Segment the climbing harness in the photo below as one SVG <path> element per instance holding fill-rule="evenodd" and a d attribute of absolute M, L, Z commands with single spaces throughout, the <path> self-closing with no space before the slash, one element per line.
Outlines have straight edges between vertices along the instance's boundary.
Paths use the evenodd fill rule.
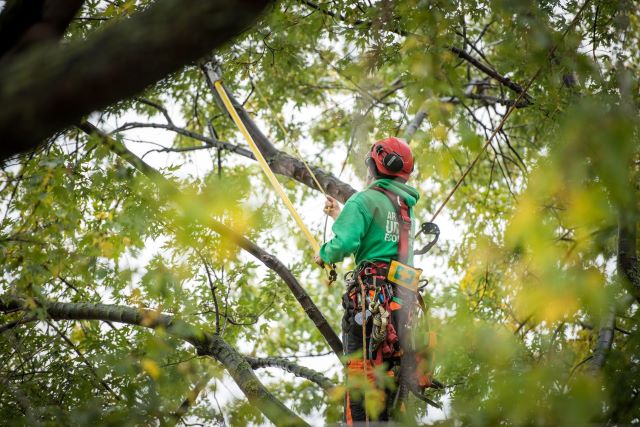
<path fill-rule="evenodd" d="M 298 226 L 313 249 L 315 254 L 319 252 L 320 246 L 310 231 L 306 226 L 277 179 L 266 160 L 259 149 L 233 105 L 222 84 L 220 73 L 214 67 L 210 62 L 204 66 L 208 76 L 213 83 L 215 89 L 228 113 L 240 131 L 243 135 L 260 166 L 271 184 L 291 214 Z M 336 280 L 337 274 L 334 266 L 326 264 L 324 266 L 327 271 L 330 286 Z M 309 171 L 316 181 L 318 186 L 317 180 L 309 168 Z"/>

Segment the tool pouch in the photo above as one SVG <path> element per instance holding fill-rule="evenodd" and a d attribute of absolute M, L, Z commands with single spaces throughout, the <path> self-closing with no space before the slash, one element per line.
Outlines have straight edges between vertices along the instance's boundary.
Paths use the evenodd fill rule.
<path fill-rule="evenodd" d="M 389 267 L 386 279 L 387 281 L 415 292 L 417 292 L 420 276 L 423 270 L 415 268 L 395 260 L 392 260 Z"/>

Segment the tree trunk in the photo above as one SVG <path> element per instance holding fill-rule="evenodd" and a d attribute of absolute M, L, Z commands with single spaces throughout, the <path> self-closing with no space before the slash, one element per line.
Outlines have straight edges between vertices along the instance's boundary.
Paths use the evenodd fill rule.
<path fill-rule="evenodd" d="M 618 239 L 617 264 L 617 274 L 621 282 L 629 291 L 630 295 L 638 301 L 640 301 L 640 280 L 638 274 L 638 264 L 636 242 L 636 222 L 630 214 L 621 210 L 618 216 Z M 608 311 L 602 321 L 598 333 L 598 337 L 592 360 L 590 363 L 590 369 L 595 372 L 600 370 L 604 365 L 609 352 L 612 346 L 614 338 L 616 313 L 618 308 L 616 304 L 612 303 Z"/>

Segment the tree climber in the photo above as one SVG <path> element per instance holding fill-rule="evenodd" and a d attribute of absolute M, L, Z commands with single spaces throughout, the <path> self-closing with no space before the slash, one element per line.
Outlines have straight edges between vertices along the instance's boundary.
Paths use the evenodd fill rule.
<path fill-rule="evenodd" d="M 419 197 L 417 190 L 406 184 L 413 169 L 413 156 L 407 143 L 395 136 L 375 142 L 365 160 L 368 172 L 366 189 L 353 195 L 341 210 L 336 200 L 327 195 L 324 212 L 335 220 L 332 230 L 335 236 L 323 245 L 314 260 L 320 265 L 338 262 L 355 253 L 356 270 L 347 275 L 347 289 L 342 302 L 345 312 L 342 322 L 344 352 L 351 357 L 347 366 L 347 380 L 363 376 L 365 371 L 369 381 L 373 382 L 373 368 L 384 363 L 389 375 L 394 374 L 396 389 L 386 388 L 386 401 L 379 417 L 380 421 L 387 421 L 402 400 L 399 385 L 410 379 L 415 384 L 416 370 L 415 355 L 408 344 L 410 318 L 416 304 L 417 283 L 420 271 L 413 268 L 413 208 Z M 345 407 L 346 422 L 367 420 L 363 397 L 348 392 Z"/>

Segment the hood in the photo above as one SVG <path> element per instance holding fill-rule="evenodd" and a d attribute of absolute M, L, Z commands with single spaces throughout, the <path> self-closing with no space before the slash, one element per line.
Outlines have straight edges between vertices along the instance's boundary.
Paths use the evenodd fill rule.
<path fill-rule="evenodd" d="M 419 194 L 416 189 L 406 184 L 390 179 L 385 178 L 383 179 L 378 179 L 367 188 L 378 186 L 393 192 L 403 198 L 409 207 L 413 207 L 417 202 L 419 198 Z"/>

